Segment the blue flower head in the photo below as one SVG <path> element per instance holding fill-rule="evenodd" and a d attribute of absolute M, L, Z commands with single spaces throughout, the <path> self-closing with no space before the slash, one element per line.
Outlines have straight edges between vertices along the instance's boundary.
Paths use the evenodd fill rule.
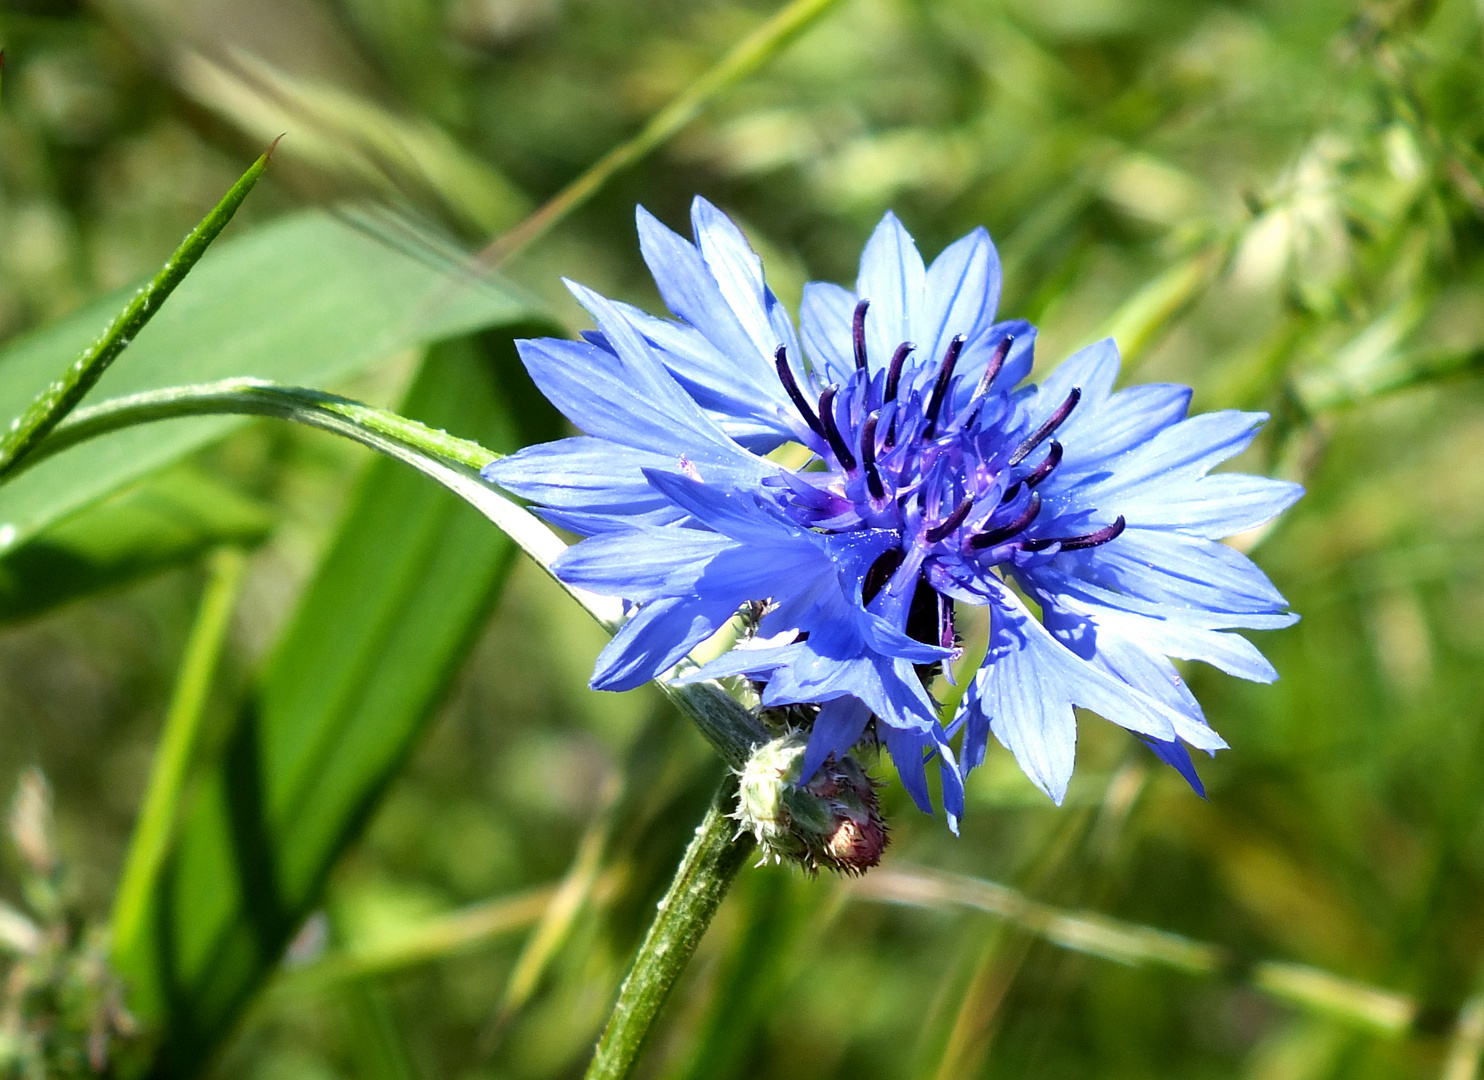
<path fill-rule="evenodd" d="M 767 707 L 802 706 L 813 716 L 802 779 L 875 729 L 918 806 L 930 809 L 925 767 L 936 759 L 950 824 L 962 814 L 963 775 L 983 761 L 992 732 L 1040 788 L 1060 803 L 1074 765 L 1075 704 L 1131 730 L 1201 790 L 1187 748 L 1224 748 L 1170 659 L 1203 660 L 1237 676 L 1268 683 L 1277 673 L 1236 628 L 1278 628 L 1294 621 L 1282 597 L 1252 561 L 1219 540 L 1272 519 L 1303 493 L 1295 483 L 1209 470 L 1247 447 L 1266 416 L 1229 410 L 1187 418 L 1190 390 L 1170 384 L 1113 389 L 1120 359 L 1110 339 L 1067 359 L 1039 386 L 1027 385 L 1036 330 L 1023 320 L 996 321 L 1001 264 L 983 228 L 952 244 L 928 267 L 895 215 L 887 214 L 864 249 L 855 292 L 824 282 L 805 286 L 799 329 L 764 281 L 760 262 L 735 225 L 701 198 L 693 205 L 694 245 L 639 210 L 641 249 L 674 319 L 661 319 L 568 283 L 598 327 L 577 340 L 522 341 L 521 357 L 538 386 L 586 435 L 528 448 L 487 467 L 484 477 L 537 504 L 548 519 L 586 537 L 555 563 L 563 581 L 631 602 L 634 613 L 598 659 L 593 687 L 622 691 L 660 674 L 744 609 L 760 613 L 754 635 L 693 677 L 748 676 Z M 988 610 L 989 649 L 952 718 L 944 718 L 923 680 L 958 655 L 957 622 L 970 606 Z M 791 442 L 807 449 L 807 465 L 793 470 L 763 456 Z"/>

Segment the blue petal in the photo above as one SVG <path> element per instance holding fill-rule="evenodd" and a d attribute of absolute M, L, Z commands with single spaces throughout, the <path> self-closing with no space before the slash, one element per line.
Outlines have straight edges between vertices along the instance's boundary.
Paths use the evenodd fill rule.
<path fill-rule="evenodd" d="M 1076 409 L 1093 411 L 1110 396 L 1121 363 L 1116 345 L 1111 337 L 1085 347 L 1061 363 L 1038 388 L 1038 392 L 1027 406 L 1033 424 L 1038 424 L 1064 401 L 1074 387 L 1080 388 L 1082 397 Z"/>
<path fill-rule="evenodd" d="M 1010 589 L 1000 586 L 991 609 L 990 643 L 986 657 L 964 698 L 965 719 L 970 728 L 987 721 L 996 737 L 1014 754 L 1028 776 L 1059 804 L 1072 771 L 1076 732 L 1073 704 L 1080 705 L 1129 730 L 1167 741 L 1179 734 L 1201 748 L 1216 749 L 1225 745 L 1216 734 L 1193 723 L 1187 715 L 1125 683 L 1078 656 L 1055 639 Z M 980 732 L 970 737 L 977 746 Z"/>
<path fill-rule="evenodd" d="M 692 326 L 653 317 L 627 304 L 614 303 L 632 325 L 659 350 L 659 358 L 685 390 L 708 412 L 725 433 L 753 452 L 765 453 L 795 435 L 790 421 L 796 413 L 771 365 L 765 370 L 723 352 L 700 331 Z"/>
<path fill-rule="evenodd" d="M 1148 528 L 1174 529 L 1210 539 L 1218 539 L 1240 533 L 1264 524 L 1294 504 L 1304 493 L 1302 486 L 1291 482 L 1237 473 L 1219 473 L 1183 483 L 1150 485 L 1130 498 L 1121 499 L 1116 504 L 1129 523 Z"/>
<path fill-rule="evenodd" d="M 1191 395 L 1190 388 L 1171 384 L 1144 384 L 1119 391 L 1100 403 L 1084 399 L 1055 436 L 1064 446 L 1066 455 L 1059 469 L 1063 477 L 1088 473 L 1103 467 L 1118 469 L 1112 459 L 1144 444 L 1158 433 L 1185 418 Z"/>
<path fill-rule="evenodd" d="M 1146 600 L 1097 585 L 1069 573 L 1064 568 L 1054 563 L 1016 572 L 1028 588 L 1063 600 L 1072 597 L 1100 607 L 1139 614 L 1184 627 L 1212 630 L 1243 628 L 1264 630 L 1281 629 L 1292 625 L 1300 619 L 1296 613 L 1274 610 L 1243 612 L 1212 610 L 1197 606 L 1172 606 L 1163 602 Z"/>
<path fill-rule="evenodd" d="M 642 401 L 658 416 L 668 418 L 670 426 L 670 446 L 685 438 L 697 444 L 689 453 L 720 452 L 724 458 L 741 452 L 678 384 L 640 332 L 630 324 L 618 307 L 600 295 L 574 282 L 566 281 L 567 288 L 590 314 L 620 362 L 629 395 Z"/>
<path fill-rule="evenodd" d="M 855 369 L 853 349 L 853 315 L 857 300 L 856 295 L 835 284 L 822 282 L 809 282 L 804 286 L 800 312 L 801 333 L 805 350 L 826 383 L 844 383 Z M 871 371 L 885 368 L 889 356 L 869 355 Z"/>
<path fill-rule="evenodd" d="M 989 361 L 1005 337 L 1011 337 L 1013 342 L 992 385 L 994 392 L 1008 392 L 1020 383 L 1032 369 L 1037 329 L 1024 320 L 1011 320 L 993 325 L 966 344 L 958 362 L 955 396 L 955 411 L 961 413 L 976 390 Z M 936 372 L 930 372 L 922 381 L 929 382 Z"/>
<path fill-rule="evenodd" d="M 736 612 L 737 607 L 688 597 L 674 597 L 647 604 L 629 619 L 599 655 L 591 683 L 593 689 L 615 691 L 632 689 L 667 671 L 696 645 L 719 630 Z"/>
<path fill-rule="evenodd" d="M 1165 742 L 1140 736 L 1143 741 L 1159 759 L 1175 768 L 1201 798 L 1206 798 L 1206 791 L 1186 748 L 1178 742 Z"/>
<path fill-rule="evenodd" d="M 669 508 L 671 504 L 649 484 L 642 471 L 646 468 L 671 468 L 677 463 L 674 455 L 634 449 L 600 438 L 578 437 L 530 446 L 490 463 L 480 472 L 483 478 L 517 495 L 547 507 L 593 512 L 639 514 Z"/>
<path fill-rule="evenodd" d="M 651 470 L 645 477 L 655 490 L 708 528 L 740 541 L 767 544 L 790 540 L 811 544 L 812 533 L 792 523 L 780 520 L 777 511 L 766 508 L 752 492 L 735 490 L 715 484 L 698 481 L 669 471 Z"/>
<path fill-rule="evenodd" d="M 932 814 L 932 804 L 927 785 L 924 756 L 924 747 L 920 737 L 893 727 L 886 727 L 881 734 L 905 788 L 919 809 L 925 813 Z"/>
<path fill-rule="evenodd" d="M 893 213 L 888 212 L 876 228 L 863 251 L 856 290 L 858 297 L 872 301 L 866 321 L 867 355 L 873 358 L 889 358 L 899 343 L 917 340 L 915 326 L 923 305 L 926 271 L 914 242 Z M 875 360 L 884 366 L 885 360 Z"/>
<path fill-rule="evenodd" d="M 1269 613 L 1281 611 L 1288 605 L 1260 568 L 1230 546 L 1200 537 L 1130 526 L 1116 540 L 1096 548 L 1059 553 L 1053 562 L 1058 568 L 1083 580 L 1157 604 L 1230 613 Z"/>
<path fill-rule="evenodd" d="M 1001 287 L 1001 269 L 998 254 L 986 230 L 980 227 L 946 248 L 926 271 L 924 304 L 916 331 L 920 335 L 919 346 L 926 358 L 940 358 L 952 337 L 961 334 L 972 340 L 993 320 Z"/>
<path fill-rule="evenodd" d="M 1195 480 L 1205 475 L 1211 468 L 1246 449 L 1267 417 L 1265 413 L 1249 413 L 1228 410 L 1198 415 L 1169 426 L 1119 460 L 1117 470 L 1096 486 L 1097 497 L 1104 500 L 1124 492 L 1132 494 L 1148 483 L 1167 484 Z"/>
<path fill-rule="evenodd" d="M 838 759 L 844 757 L 862 736 L 871 716 L 871 709 L 857 698 L 846 695 L 826 701 L 821 707 L 811 730 L 798 783 L 808 783 L 831 754 Z"/>
<path fill-rule="evenodd" d="M 593 536 L 567 549 L 553 562 L 552 571 L 564 582 L 602 594 L 639 602 L 652 601 L 675 595 L 677 578 L 696 578 L 704 566 L 723 552 L 739 548 L 733 540 L 709 531 L 668 527 L 636 527 Z"/>
<path fill-rule="evenodd" d="M 743 324 L 743 316 L 732 306 L 701 252 L 640 207 L 636 214 L 642 254 L 667 305 L 673 313 L 700 331 L 723 357 L 729 357 L 743 380 L 763 387 L 772 349 L 758 343 Z M 757 312 L 750 321 L 756 330 Z"/>
<path fill-rule="evenodd" d="M 1134 643 L 1146 651 L 1165 656 L 1208 663 L 1231 675 L 1257 682 L 1270 683 L 1277 679 L 1277 672 L 1256 647 L 1238 634 L 1188 626 L 1175 621 L 1100 606 L 1065 597 L 1037 597 L 1045 601 L 1048 627 L 1063 610 L 1073 616 L 1091 621 L 1095 626 L 1097 648 L 1101 651 L 1102 643 L 1114 638 Z"/>
<path fill-rule="evenodd" d="M 720 292 L 753 345 L 754 354 L 770 360 L 781 343 L 797 354 L 797 346 L 790 326 L 771 317 L 770 308 L 776 306 L 764 284 L 761 262 L 735 224 L 705 199 L 698 197 L 692 203 L 693 230 L 702 256 Z"/>

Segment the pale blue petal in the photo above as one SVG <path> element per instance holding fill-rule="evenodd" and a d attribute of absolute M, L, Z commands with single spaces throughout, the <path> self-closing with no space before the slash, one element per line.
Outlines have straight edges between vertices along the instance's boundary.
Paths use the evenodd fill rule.
<path fill-rule="evenodd" d="M 764 283 L 761 261 L 733 222 L 705 199 L 696 196 L 692 204 L 693 231 L 701 254 L 723 298 L 734 314 L 751 343 L 755 354 L 770 359 L 779 344 L 794 345 L 790 339 L 778 336 L 779 330 L 769 317 L 767 292 Z"/>
<path fill-rule="evenodd" d="M 1080 388 L 1081 397 L 1076 411 L 1087 410 L 1093 413 L 1110 395 L 1119 370 L 1120 360 L 1116 345 L 1110 337 L 1085 347 L 1061 363 L 1038 388 L 1037 395 L 1027 404 L 1032 424 L 1038 424 L 1068 397 L 1074 387 Z"/>
<path fill-rule="evenodd" d="M 640 206 L 636 214 L 642 254 L 669 309 L 703 334 L 722 355 L 731 358 L 739 371 L 749 373 L 752 380 L 761 385 L 764 365 L 771 360 L 771 352 L 763 353 L 728 302 L 702 255 L 692 244 L 669 229 Z"/>
<path fill-rule="evenodd" d="M 1217 539 L 1237 534 L 1266 523 L 1294 504 L 1305 492 L 1300 485 L 1285 481 L 1238 473 L 1218 473 L 1195 481 L 1165 485 L 1151 485 L 1129 497 L 1118 500 L 1116 504 L 1129 523 L 1142 527 L 1177 530 L 1210 539 Z"/>
<path fill-rule="evenodd" d="M 993 321 L 1001 286 L 1001 272 L 999 256 L 986 230 L 981 227 L 947 247 L 926 271 L 924 304 L 917 331 L 921 339 L 918 343 L 924 357 L 937 361 L 943 354 L 951 338 L 960 334 L 971 340 Z"/>
<path fill-rule="evenodd" d="M 753 452 L 765 453 L 795 436 L 790 420 L 795 416 L 795 410 L 771 366 L 765 370 L 739 359 L 735 354 L 725 354 L 695 327 L 654 317 L 626 304 L 614 304 L 659 352 L 659 358 L 689 395 L 704 409 L 725 433 Z"/>
<path fill-rule="evenodd" d="M 709 531 L 669 527 L 640 527 L 604 533 L 584 540 L 564 551 L 552 564 L 552 570 L 561 581 L 604 595 L 620 597 L 637 602 L 652 601 L 675 595 L 674 584 L 678 576 L 693 580 L 707 563 L 722 552 L 738 547 L 734 541 Z"/>
<path fill-rule="evenodd" d="M 1089 582 L 1152 603 L 1224 613 L 1270 613 L 1280 611 L 1288 605 L 1261 570 L 1245 556 L 1225 544 L 1202 538 L 1158 530 L 1130 526 L 1115 540 L 1099 547 L 1057 554 L 1053 564 L 1064 572 Z"/>
<path fill-rule="evenodd" d="M 520 497 L 553 508 L 595 512 L 641 514 L 670 507 L 670 502 L 650 485 L 643 472 L 644 468 L 672 468 L 677 463 L 673 454 L 639 450 L 602 439 L 584 436 L 531 446 L 490 463 L 480 472 L 483 478 Z"/>
<path fill-rule="evenodd" d="M 801 333 L 805 351 L 825 383 L 844 383 L 855 369 L 853 346 L 853 315 L 857 300 L 855 294 L 833 283 L 811 282 L 804 286 L 800 312 Z M 871 355 L 868 347 L 868 358 L 872 371 L 884 368 L 890 356 Z"/>
<path fill-rule="evenodd" d="M 1098 498 L 1108 499 L 1125 492 L 1132 494 L 1147 484 L 1165 484 L 1193 480 L 1205 475 L 1211 468 L 1246 449 L 1267 418 L 1267 414 L 1227 410 L 1199 415 L 1169 426 L 1119 460 L 1116 471 L 1097 486 Z"/>
<path fill-rule="evenodd" d="M 1111 460 L 1144 444 L 1158 433 L 1185 418 L 1191 395 L 1190 388 L 1168 384 L 1144 384 L 1119 391 L 1100 403 L 1084 398 L 1055 435 L 1067 451 L 1060 469 L 1064 479 L 1074 474 L 1083 474 L 1103 468 L 1118 469 L 1122 465 Z"/>
<path fill-rule="evenodd" d="M 896 348 L 901 342 L 916 341 L 914 320 L 919 317 L 923 305 L 926 271 L 914 242 L 893 213 L 888 212 L 874 231 L 862 254 L 856 292 L 861 299 L 869 299 L 871 304 L 866 321 L 867 356 L 883 366 Z"/>
<path fill-rule="evenodd" d="M 872 714 L 870 708 L 857 698 L 846 695 L 823 702 L 811 730 L 802 765 L 799 783 L 804 784 L 809 782 L 828 758 L 833 755 L 837 760 L 844 757 L 861 738 Z"/>
<path fill-rule="evenodd" d="M 691 649 L 721 628 L 737 612 L 723 603 L 686 597 L 673 597 L 647 604 L 629 619 L 600 654 L 591 682 L 593 689 L 615 691 L 631 690 L 667 671 Z"/>

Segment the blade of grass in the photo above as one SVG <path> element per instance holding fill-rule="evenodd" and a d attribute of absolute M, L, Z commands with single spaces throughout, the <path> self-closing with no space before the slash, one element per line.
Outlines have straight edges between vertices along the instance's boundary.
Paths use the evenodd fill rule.
<path fill-rule="evenodd" d="M 712 99 L 764 65 L 839 1 L 835 0 L 792 0 L 744 39 L 649 120 L 638 134 L 610 151 L 513 229 L 496 239 L 479 254 L 478 265 L 497 268 L 524 249 L 598 192 L 614 175 L 636 163 L 693 121 Z"/>
<path fill-rule="evenodd" d="M 239 548 L 223 548 L 208 559 L 208 577 L 198 613 L 189 638 L 156 753 L 146 794 L 132 835 L 111 918 L 111 940 L 115 949 L 129 949 L 142 928 L 144 911 L 172 836 L 211 685 L 244 575 L 246 556 Z"/>
<path fill-rule="evenodd" d="M 593 895 L 601 878 L 603 859 L 612 829 L 614 808 L 618 793 L 616 783 L 602 797 L 600 808 L 585 831 L 569 869 L 546 906 L 538 923 L 519 954 L 486 1036 L 481 1039 L 483 1051 L 492 1051 L 511 1021 L 532 997 L 550 963 L 570 935 L 578 917 Z"/>
<path fill-rule="evenodd" d="M 213 551 L 226 545 L 253 549 L 269 535 L 276 521 L 269 507 L 194 465 L 182 464 L 161 471 L 129 489 L 54 524 L 0 556 L 0 624 L 27 619 L 74 600 L 123 587 L 175 567 L 197 565 Z"/>
<path fill-rule="evenodd" d="M 1387 1035 L 1408 1034 L 1425 1014 L 1411 998 L 1304 965 L 1262 960 L 1249 963 L 1219 945 L 1195 941 L 1176 934 L 1091 913 L 1070 911 L 1037 902 L 1014 889 L 991 882 L 932 870 L 898 867 L 880 870 L 847 886 L 857 898 L 929 908 L 965 907 L 997 915 L 1063 948 L 1131 965 L 1165 967 L 1193 976 L 1227 978 L 1293 1005 Z"/>
<path fill-rule="evenodd" d="M 1465 1003 L 1456 1020 L 1443 1070 L 1440 1075 L 1440 1080 L 1477 1080 L 1484 1055 L 1484 995 L 1476 994 Z"/>
<path fill-rule="evenodd" d="M 476 904 L 424 922 L 391 938 L 334 952 L 304 967 L 285 969 L 275 984 L 274 993 L 315 992 L 325 984 L 385 974 L 440 960 L 481 947 L 496 938 L 535 926 L 560 886 L 550 885 Z M 606 882 L 600 883 L 599 894 L 606 888 Z"/>
<path fill-rule="evenodd" d="M 217 238 L 263 174 L 277 144 L 276 140 L 249 168 L 208 215 L 194 229 L 156 275 L 125 307 L 93 345 L 86 349 L 66 371 L 39 394 L 22 414 L 13 419 L 0 441 L 0 480 L 12 473 L 20 461 L 79 403 L 113 361 L 122 353 Z"/>

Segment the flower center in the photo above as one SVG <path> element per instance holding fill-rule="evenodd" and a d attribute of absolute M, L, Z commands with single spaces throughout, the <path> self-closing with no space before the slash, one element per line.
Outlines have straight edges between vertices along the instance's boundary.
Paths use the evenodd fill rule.
<path fill-rule="evenodd" d="M 1085 549 L 1109 542 L 1123 532 L 1124 519 L 1081 535 L 1031 536 L 1043 505 L 1037 489 L 1062 463 L 1064 448 L 1053 436 L 1077 408 L 1082 393 L 1078 387 L 1038 426 L 1027 431 L 1007 393 L 993 387 L 1015 340 L 1005 335 L 990 354 L 970 391 L 959 365 L 967 344 L 961 334 L 949 342 L 929 386 L 919 370 L 903 381 L 914 345 L 904 341 L 894 351 L 884 371 L 871 372 L 867 359 L 864 321 L 868 300 L 856 306 L 852 329 L 855 369 L 844 380 L 807 395 L 782 344 L 776 350 L 775 363 L 780 381 L 803 422 L 798 435 L 826 467 L 824 471 L 792 474 L 773 480 L 783 509 L 805 526 L 828 533 L 887 528 L 903 538 L 890 572 L 908 563 L 913 573 L 936 569 L 956 579 L 981 576 L 994 566 L 1047 552 Z M 886 584 L 884 580 L 866 583 L 866 602 Z M 1047 448 L 1037 461 L 1030 460 L 1044 444 Z"/>

